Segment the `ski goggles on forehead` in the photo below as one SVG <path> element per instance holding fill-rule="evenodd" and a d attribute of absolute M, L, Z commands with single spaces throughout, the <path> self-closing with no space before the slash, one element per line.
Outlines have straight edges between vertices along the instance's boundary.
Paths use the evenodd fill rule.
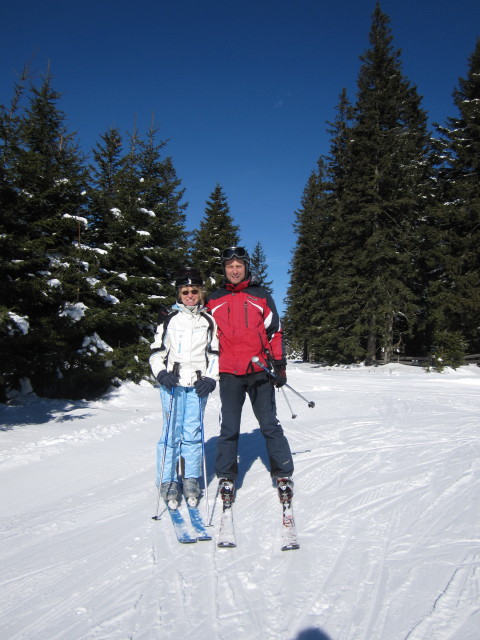
<path fill-rule="evenodd" d="M 229 260 L 234 258 L 238 258 L 243 260 L 247 258 L 247 254 L 246 250 L 242 247 L 230 247 L 223 250 L 222 255 L 222 260 Z"/>

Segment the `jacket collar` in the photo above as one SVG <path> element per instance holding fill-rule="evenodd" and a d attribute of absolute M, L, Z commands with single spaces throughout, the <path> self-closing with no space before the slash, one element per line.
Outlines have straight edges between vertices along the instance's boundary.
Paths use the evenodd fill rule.
<path fill-rule="evenodd" d="M 178 310 L 187 313 L 197 314 L 204 309 L 204 305 L 197 305 L 193 307 L 189 307 L 181 303 L 176 302 L 172 307 L 174 310 Z"/>
<path fill-rule="evenodd" d="M 250 279 L 241 282 L 237 284 L 233 284 L 229 282 L 225 282 L 225 288 L 229 291 L 235 292 L 239 292 L 247 288 L 248 287 L 250 283 Z"/>

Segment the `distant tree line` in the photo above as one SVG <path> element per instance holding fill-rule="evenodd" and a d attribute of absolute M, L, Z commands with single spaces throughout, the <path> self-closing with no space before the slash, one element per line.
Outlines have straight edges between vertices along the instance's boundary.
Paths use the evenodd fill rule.
<path fill-rule="evenodd" d="M 184 189 L 154 125 L 144 133 L 107 129 L 87 158 L 66 126 L 50 73 L 36 83 L 27 70 L 14 86 L 11 104 L 0 106 L 0 401 L 6 401 L 13 389 L 31 388 L 40 396 L 74 398 L 97 397 L 118 380 L 138 381 L 149 376 L 148 357 L 160 307 L 175 302 L 174 275 L 185 263 L 200 269 L 210 289 L 222 282 L 221 249 L 241 243 L 240 229 L 235 223 L 221 185 L 213 187 L 198 229 L 187 231 Z M 296 243 L 291 263 L 285 323 L 288 353 L 309 360 L 337 363 L 389 361 L 397 353 L 428 355 L 458 365 L 465 351 L 480 351 L 479 203 L 480 121 L 480 43 L 471 57 L 468 74 L 453 94 L 459 114 L 431 136 L 418 92 L 401 73 L 400 53 L 393 49 L 389 20 L 376 5 L 370 35 L 370 47 L 362 57 L 356 104 L 351 104 L 345 91 L 341 92 L 335 121 L 328 126 L 331 139 L 329 154 L 320 158 L 306 185 L 294 223 Z M 260 242 L 250 249 L 252 270 L 271 292 L 266 257 Z"/>
<path fill-rule="evenodd" d="M 427 117 L 416 89 L 401 72 L 400 52 L 393 48 L 389 19 L 377 5 L 372 17 L 369 48 L 361 57 L 356 103 L 351 104 L 345 90 L 341 92 L 334 122 L 329 124 L 330 144 L 329 154 L 321 157 L 308 180 L 295 219 L 296 244 L 291 264 L 285 323 L 290 355 L 325 363 L 388 362 L 399 354 L 430 356 L 433 363 L 461 365 L 465 353 L 480 353 L 480 38 L 469 61 L 467 78 L 461 78 L 452 98 L 459 115 L 449 119 L 446 126 L 435 125 L 436 137 L 427 131 Z"/>

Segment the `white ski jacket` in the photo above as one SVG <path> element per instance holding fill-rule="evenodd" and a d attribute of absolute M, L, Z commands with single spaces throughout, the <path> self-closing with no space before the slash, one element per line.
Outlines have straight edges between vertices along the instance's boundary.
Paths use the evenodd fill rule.
<path fill-rule="evenodd" d="M 200 371 L 202 376 L 206 376 L 218 380 L 218 340 L 216 323 L 207 312 L 203 306 L 191 309 L 177 302 L 172 308 L 171 312 L 157 328 L 154 341 L 151 346 L 150 365 L 155 378 L 161 370 L 166 369 L 171 372 L 176 362 L 180 364 L 179 376 L 180 374 L 179 386 L 192 387 L 197 379 L 197 371 Z"/>

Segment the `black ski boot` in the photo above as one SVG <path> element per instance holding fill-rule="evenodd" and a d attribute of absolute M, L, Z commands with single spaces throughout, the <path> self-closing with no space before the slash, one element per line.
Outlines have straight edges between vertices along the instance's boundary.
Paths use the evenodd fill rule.
<path fill-rule="evenodd" d="M 293 488 L 294 484 L 291 477 L 277 477 L 276 479 L 278 492 L 279 496 L 280 502 L 285 503 L 291 503 L 293 496 Z"/>
<path fill-rule="evenodd" d="M 219 482 L 219 492 L 222 500 L 225 504 L 225 506 L 230 505 L 234 502 L 235 497 L 235 493 L 234 482 L 231 480 L 222 478 Z"/>

